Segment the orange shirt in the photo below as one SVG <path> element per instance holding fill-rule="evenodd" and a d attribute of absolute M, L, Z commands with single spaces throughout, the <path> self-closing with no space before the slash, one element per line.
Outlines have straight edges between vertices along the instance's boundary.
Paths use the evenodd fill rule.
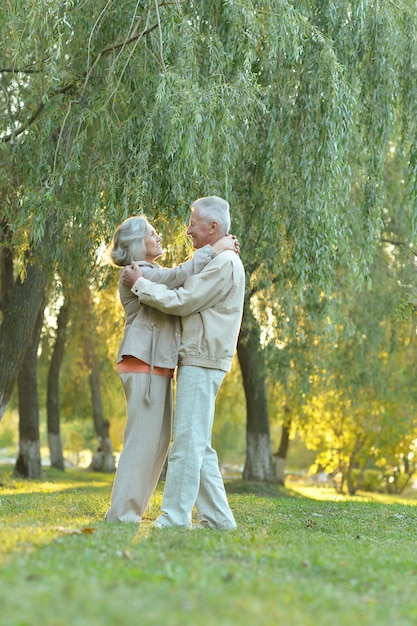
<path fill-rule="evenodd" d="M 129 355 L 124 355 L 122 361 L 117 364 L 117 369 L 118 373 L 150 373 L 150 365 L 141 360 Z M 173 379 L 174 369 L 159 367 L 154 365 L 153 370 L 153 374 L 160 376 L 165 376 Z"/>

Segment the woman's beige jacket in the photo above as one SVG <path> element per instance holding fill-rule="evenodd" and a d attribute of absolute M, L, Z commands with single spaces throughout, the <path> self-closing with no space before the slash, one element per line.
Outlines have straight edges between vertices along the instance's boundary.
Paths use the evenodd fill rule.
<path fill-rule="evenodd" d="M 127 287 L 119 281 L 119 294 L 125 313 L 125 325 L 124 334 L 118 351 L 117 362 L 121 361 L 124 355 L 131 355 L 149 364 L 152 370 L 153 366 L 168 368 L 176 368 L 178 361 L 178 355 L 181 338 L 181 328 L 179 318 L 175 315 L 163 313 L 140 302 L 136 295 Z M 143 261 L 138 261 L 143 276 L 156 283 L 162 283 L 171 288 L 181 287 L 188 277 L 200 271 L 216 256 L 215 250 L 210 246 L 206 246 L 195 252 L 192 258 L 175 268 L 169 269 Z"/>

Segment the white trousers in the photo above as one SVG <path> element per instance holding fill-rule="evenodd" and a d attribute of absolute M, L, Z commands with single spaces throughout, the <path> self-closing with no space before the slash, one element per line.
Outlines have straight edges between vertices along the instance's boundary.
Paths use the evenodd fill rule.
<path fill-rule="evenodd" d="M 171 378 L 154 375 L 152 382 L 152 388 L 154 401 L 151 405 L 144 399 L 148 385 L 149 375 L 145 373 L 122 373 L 120 376 L 123 384 L 127 407 L 127 419 L 123 445 L 112 490 L 111 504 L 106 516 L 106 521 L 139 522 L 157 485 L 167 454 L 171 438 L 172 416 L 172 391 Z"/>
<path fill-rule="evenodd" d="M 195 504 L 202 521 L 212 528 L 227 530 L 236 529 L 236 522 L 228 503 L 223 481 L 220 471 L 216 452 L 211 446 L 211 440 L 216 396 L 225 375 L 223 371 L 193 366 L 180 366 L 178 370 L 173 444 L 169 456 L 167 473 L 162 506 L 162 513 L 155 522 L 157 527 L 174 526 L 192 527 L 192 509 Z"/>

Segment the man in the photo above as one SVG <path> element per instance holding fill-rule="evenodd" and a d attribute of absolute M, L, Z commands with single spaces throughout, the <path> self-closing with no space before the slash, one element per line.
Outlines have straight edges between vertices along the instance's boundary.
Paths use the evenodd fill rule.
<path fill-rule="evenodd" d="M 216 396 L 225 375 L 230 370 L 242 317 L 244 294 L 244 268 L 238 255 L 231 251 L 226 251 L 212 259 L 201 272 L 187 279 L 183 287 L 173 290 L 161 284 L 155 284 L 142 277 L 139 269 L 135 264 L 124 269 L 122 280 L 130 286 L 141 302 L 166 313 L 181 316 L 182 336 L 179 357 L 173 444 L 170 452 L 161 514 L 153 525 L 159 528 L 174 526 L 192 527 L 192 509 L 195 504 L 201 520 L 199 526 L 225 530 L 236 529 L 236 522 L 228 503 L 216 453 L 211 444 Z M 215 195 L 198 199 L 191 205 L 191 215 L 187 233 L 192 238 L 195 249 L 214 243 L 227 234 L 230 227 L 229 203 Z"/>

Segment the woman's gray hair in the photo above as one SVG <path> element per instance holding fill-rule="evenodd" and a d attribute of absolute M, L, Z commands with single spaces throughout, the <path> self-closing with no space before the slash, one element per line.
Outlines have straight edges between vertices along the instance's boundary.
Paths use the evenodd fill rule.
<path fill-rule="evenodd" d="M 227 201 L 217 196 L 209 196 L 200 198 L 193 202 L 191 206 L 191 210 L 198 210 L 199 217 L 208 222 L 215 221 L 218 223 L 220 232 L 223 235 L 227 234 L 230 228 L 231 219 L 230 218 L 230 207 Z"/>
<path fill-rule="evenodd" d="M 145 258 L 146 250 L 144 239 L 148 233 L 148 222 L 144 216 L 135 216 L 126 219 L 116 230 L 113 237 L 110 245 L 106 252 L 106 256 L 112 264 L 118 267 L 123 267 L 128 265 L 135 261 L 143 260 Z"/>

